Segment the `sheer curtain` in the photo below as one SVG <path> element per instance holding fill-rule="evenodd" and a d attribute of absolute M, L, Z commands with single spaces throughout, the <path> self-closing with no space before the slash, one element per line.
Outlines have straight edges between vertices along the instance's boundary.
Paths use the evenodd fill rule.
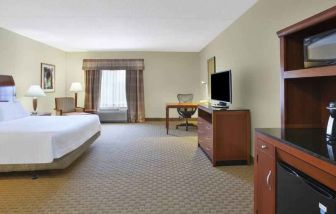
<path fill-rule="evenodd" d="M 100 102 L 99 109 L 127 108 L 126 91 L 126 70 L 102 70 L 101 77 L 101 87 Z"/>

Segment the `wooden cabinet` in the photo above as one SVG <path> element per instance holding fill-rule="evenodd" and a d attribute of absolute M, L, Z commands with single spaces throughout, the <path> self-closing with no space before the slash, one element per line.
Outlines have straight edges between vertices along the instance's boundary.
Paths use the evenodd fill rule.
<path fill-rule="evenodd" d="M 328 120 L 328 112 L 325 110 L 329 102 L 336 100 L 336 65 L 332 65 L 320 67 L 304 68 L 304 42 L 305 38 L 328 31 L 336 29 L 336 6 L 332 8 L 286 28 L 278 32 L 280 40 L 281 98 L 281 114 L 282 128 L 325 128 Z"/>
<path fill-rule="evenodd" d="M 255 186 L 254 205 L 254 214 L 272 214 L 276 213 L 276 185 L 276 163 L 279 161 L 287 164 L 309 176 L 324 185 L 336 191 L 336 164 L 332 146 L 328 147 L 325 141 L 325 129 L 328 118 L 328 113 L 326 109 L 328 102 L 336 100 L 336 66 L 332 65 L 323 67 L 307 68 L 304 67 L 304 52 L 303 43 L 305 38 L 326 31 L 336 29 L 336 6 L 321 13 L 286 28 L 278 32 L 280 40 L 281 88 L 281 129 L 271 129 L 257 130 L 255 141 L 254 182 Z M 320 134 L 314 133 L 320 129 L 322 130 Z M 310 130 L 304 131 L 312 127 L 316 131 Z"/>
<path fill-rule="evenodd" d="M 325 144 L 323 135 L 319 133 L 312 134 L 310 129 L 306 132 L 302 129 L 257 129 L 255 135 L 256 136 L 254 150 L 255 154 L 254 163 L 254 214 L 276 214 L 276 208 L 277 177 L 276 162 L 282 162 L 287 164 L 298 170 L 320 183 L 336 192 L 336 162 L 323 152 L 328 146 Z M 316 139 L 314 140 L 316 151 L 308 150 L 309 144 L 314 142 L 308 138 Z M 303 133 L 310 133 L 308 137 Z"/>
<path fill-rule="evenodd" d="M 262 214 L 266 214 L 275 213 L 275 174 L 276 172 L 275 167 L 274 146 L 265 142 L 264 142 L 257 138 L 255 149 L 254 175 L 255 177 L 254 181 L 255 201 L 255 213 Z"/>
<path fill-rule="evenodd" d="M 201 105 L 198 108 L 198 142 L 201 149 L 202 149 L 212 162 L 213 166 L 222 165 L 249 164 L 250 162 L 250 114 L 249 110 L 239 109 L 219 110 L 214 110 L 210 107 Z"/>

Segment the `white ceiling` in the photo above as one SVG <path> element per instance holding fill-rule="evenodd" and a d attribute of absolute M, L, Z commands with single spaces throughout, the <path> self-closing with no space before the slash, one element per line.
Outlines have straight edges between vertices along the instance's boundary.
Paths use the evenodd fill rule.
<path fill-rule="evenodd" d="M 106 51 L 110 50 L 119 51 L 180 51 L 193 52 L 199 51 L 204 47 L 235 20 L 254 4 L 258 0 L 0 0 L 0 27 L 17 33 L 57 48 L 67 51 Z"/>

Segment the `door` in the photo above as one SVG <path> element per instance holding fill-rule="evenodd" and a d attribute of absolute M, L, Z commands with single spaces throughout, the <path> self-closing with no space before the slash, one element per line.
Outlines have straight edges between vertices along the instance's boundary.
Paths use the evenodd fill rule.
<path fill-rule="evenodd" d="M 256 155 L 255 188 L 255 214 L 275 214 L 275 159 L 265 151 L 260 149 L 256 149 Z"/>

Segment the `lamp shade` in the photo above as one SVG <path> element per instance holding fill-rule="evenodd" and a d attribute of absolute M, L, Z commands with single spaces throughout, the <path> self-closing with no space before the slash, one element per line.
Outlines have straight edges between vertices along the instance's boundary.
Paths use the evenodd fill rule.
<path fill-rule="evenodd" d="M 28 90 L 25 95 L 27 97 L 39 97 L 46 96 L 45 94 L 39 85 L 32 85 Z"/>
<path fill-rule="evenodd" d="M 82 91 L 82 86 L 80 82 L 74 82 L 71 84 L 70 91 L 74 92 L 78 92 Z"/>

